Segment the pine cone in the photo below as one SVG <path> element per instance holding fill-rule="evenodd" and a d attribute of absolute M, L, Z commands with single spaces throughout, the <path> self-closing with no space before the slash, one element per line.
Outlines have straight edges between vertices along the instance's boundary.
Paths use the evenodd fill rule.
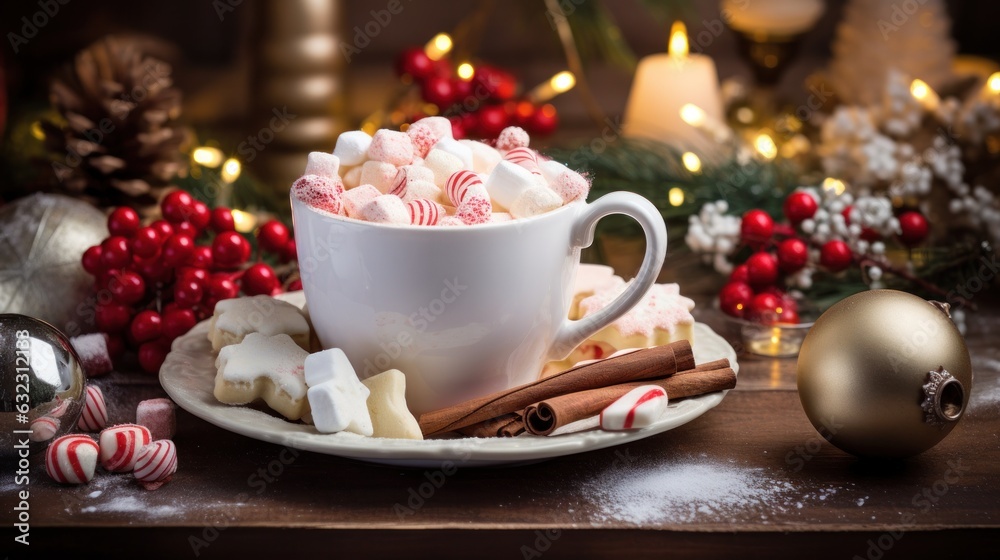
<path fill-rule="evenodd" d="M 51 103 L 64 119 L 65 123 L 43 122 L 47 146 L 54 158 L 52 166 L 60 190 L 102 206 L 127 204 L 141 211 L 151 209 L 170 186 L 171 180 L 187 171 L 182 150 L 191 135 L 177 122 L 181 112 L 181 92 L 172 87 L 171 69 L 168 64 L 143 54 L 135 42 L 108 36 L 78 54 L 73 64 L 54 79 L 50 89 Z"/>

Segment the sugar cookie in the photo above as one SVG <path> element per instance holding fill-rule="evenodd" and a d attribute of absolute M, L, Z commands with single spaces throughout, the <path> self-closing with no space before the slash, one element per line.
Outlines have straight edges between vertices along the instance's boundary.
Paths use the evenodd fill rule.
<path fill-rule="evenodd" d="M 262 398 L 267 405 L 290 420 L 299 420 L 308 410 L 304 372 L 304 363 L 308 354 L 287 333 L 269 336 L 256 332 L 245 335 L 241 343 L 227 346 L 220 351 L 216 361 L 218 372 L 213 393 L 219 401 L 228 404 L 246 404 Z"/>
<path fill-rule="evenodd" d="M 213 351 L 218 351 L 223 347 L 241 342 L 246 335 L 255 332 L 268 336 L 283 334 L 290 336 L 301 348 L 308 350 L 310 346 L 310 328 L 300 309 L 291 304 L 265 295 L 254 296 L 222 300 L 217 303 L 209 327 L 209 339 L 212 343 Z"/>

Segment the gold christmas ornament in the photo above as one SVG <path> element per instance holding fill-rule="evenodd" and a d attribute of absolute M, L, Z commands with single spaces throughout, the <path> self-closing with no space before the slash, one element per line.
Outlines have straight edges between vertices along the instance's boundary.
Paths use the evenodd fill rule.
<path fill-rule="evenodd" d="M 863 457 L 901 458 L 918 454 L 934 446 L 954 428 L 968 404 L 973 378 L 969 352 L 961 335 L 949 317 L 947 304 L 926 301 L 908 293 L 892 290 L 873 290 L 851 296 L 834 305 L 819 318 L 804 340 L 798 359 L 798 389 L 803 408 L 816 429 L 832 444 L 849 453 Z"/>

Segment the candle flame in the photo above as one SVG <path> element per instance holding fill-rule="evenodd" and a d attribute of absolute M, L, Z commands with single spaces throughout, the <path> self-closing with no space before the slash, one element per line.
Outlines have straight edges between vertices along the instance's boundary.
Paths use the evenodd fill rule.
<path fill-rule="evenodd" d="M 425 46 L 424 51 L 430 59 L 436 61 L 441 59 L 452 49 L 453 43 L 451 36 L 446 33 L 439 33 L 430 40 Z"/>
<path fill-rule="evenodd" d="M 680 110 L 680 116 L 684 122 L 696 128 L 701 126 L 707 121 L 707 115 L 703 109 L 693 104 L 688 103 L 682 106 Z"/>
<path fill-rule="evenodd" d="M 927 99 L 933 94 L 933 91 L 927 83 L 919 79 L 915 79 L 911 82 L 910 91 L 914 98 L 920 101 Z"/>
<path fill-rule="evenodd" d="M 989 78 L 987 82 L 987 86 L 991 93 L 996 94 L 1000 94 L 1000 72 L 994 72 Z"/>
<path fill-rule="evenodd" d="M 686 58 L 689 52 L 689 47 L 685 24 L 681 21 L 675 21 L 672 25 L 668 45 L 668 53 L 672 56 L 678 59 Z"/>

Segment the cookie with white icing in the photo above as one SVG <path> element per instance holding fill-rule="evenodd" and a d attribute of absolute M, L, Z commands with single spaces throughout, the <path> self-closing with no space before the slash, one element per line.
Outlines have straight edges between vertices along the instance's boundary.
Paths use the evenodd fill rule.
<path fill-rule="evenodd" d="M 586 264 L 580 264 L 577 269 L 573 284 L 573 297 L 569 313 L 569 319 L 576 320 L 580 318 L 580 312 L 579 305 L 582 300 L 593 295 L 598 291 L 611 286 L 619 285 L 625 281 L 615 274 L 612 267 L 604 265 Z"/>
<path fill-rule="evenodd" d="M 406 384 L 405 376 L 401 371 L 394 369 L 380 373 L 363 381 L 364 385 L 370 390 L 367 405 L 373 428 L 373 437 L 380 438 L 390 438 L 423 440 L 423 436 L 417 421 L 407 407 L 405 398 Z"/>
<path fill-rule="evenodd" d="M 304 364 L 308 353 L 285 333 L 269 336 L 256 332 L 251 332 L 239 343 L 226 346 L 220 351 L 216 361 L 217 372 L 214 394 L 219 401 L 227 404 L 242 405 L 261 399 L 271 408 L 291 420 L 298 420 L 309 411 L 304 373 Z"/>
<path fill-rule="evenodd" d="M 249 334 L 255 332 L 268 336 L 286 334 L 302 348 L 306 350 L 310 349 L 310 327 L 305 317 L 299 308 L 287 302 L 276 299 L 266 295 L 253 296 L 222 300 L 217 303 L 210 324 L 208 338 L 212 341 L 213 351 L 218 351 L 226 346 L 239 343 Z"/>

